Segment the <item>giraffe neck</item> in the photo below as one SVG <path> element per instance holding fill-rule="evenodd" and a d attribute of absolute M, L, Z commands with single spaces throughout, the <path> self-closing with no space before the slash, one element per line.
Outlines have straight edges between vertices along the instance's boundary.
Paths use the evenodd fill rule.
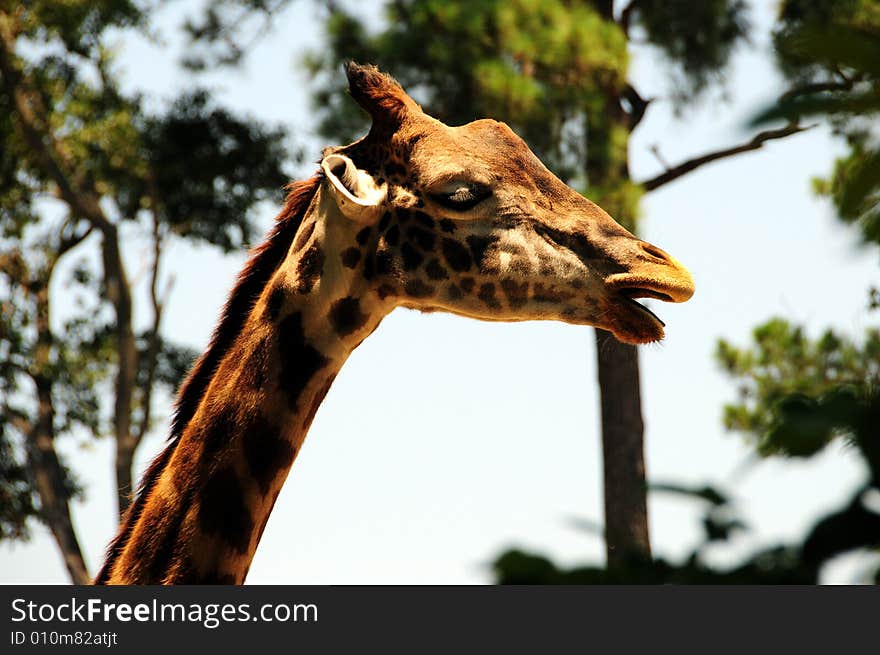
<path fill-rule="evenodd" d="M 285 261 L 272 274 L 244 324 L 216 368 L 191 419 L 186 423 L 176 443 L 165 452 L 155 479 L 123 542 L 116 545 L 117 555 L 98 581 L 124 584 L 239 583 L 243 582 L 274 504 L 320 404 L 348 355 L 378 324 L 384 314 L 380 298 L 365 294 L 366 285 L 339 256 L 340 248 L 357 240 L 358 228 L 345 220 L 320 188 L 305 215 Z"/>

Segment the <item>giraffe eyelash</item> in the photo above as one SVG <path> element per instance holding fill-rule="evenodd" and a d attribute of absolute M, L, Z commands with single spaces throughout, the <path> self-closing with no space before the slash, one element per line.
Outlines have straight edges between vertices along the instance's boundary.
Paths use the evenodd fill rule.
<path fill-rule="evenodd" d="M 487 186 L 476 184 L 462 185 L 450 193 L 441 193 L 429 194 L 429 198 L 440 206 L 458 211 L 465 211 L 474 207 L 493 194 Z"/>

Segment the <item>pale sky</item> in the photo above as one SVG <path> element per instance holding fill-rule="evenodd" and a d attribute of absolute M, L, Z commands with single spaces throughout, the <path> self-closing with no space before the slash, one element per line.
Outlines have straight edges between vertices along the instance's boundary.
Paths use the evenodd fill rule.
<path fill-rule="evenodd" d="M 539 551 L 564 564 L 603 561 L 602 541 L 572 526 L 573 518 L 602 522 L 601 459 L 593 330 L 549 322 L 499 324 L 398 309 L 350 357 L 323 404 L 272 515 L 248 577 L 248 583 L 490 583 L 489 562 L 503 549 L 513 545 Z M 721 484 L 733 494 L 753 530 L 710 554 L 720 562 L 732 562 L 758 547 L 799 538 L 818 516 L 843 504 L 865 475 L 854 455 L 837 446 L 807 462 L 768 460 L 740 472 L 751 451 L 739 435 L 725 433 L 721 424 L 722 403 L 734 400 L 735 387 L 715 366 L 711 355 L 720 336 L 744 346 L 754 326 L 777 314 L 807 325 L 812 336 L 828 325 L 856 335 L 878 320 L 865 310 L 867 286 L 880 283 L 877 251 L 858 249 L 855 233 L 840 226 L 827 202 L 811 194 L 809 179 L 827 173 L 840 146 L 823 127 L 767 145 L 763 150 L 711 165 L 645 197 L 640 234 L 689 266 L 698 287 L 694 299 L 683 305 L 652 304 L 668 325 L 665 342 L 641 349 L 648 477 L 654 481 Z M 660 169 L 649 148 L 656 143 L 669 163 L 747 139 L 746 119 L 783 88 L 767 53 L 766 31 L 776 3 L 755 1 L 757 23 L 765 29 L 752 48 L 737 55 L 728 88 L 732 102 L 710 101 L 678 118 L 662 98 L 654 102 L 631 142 L 631 166 L 637 181 Z M 288 126 L 296 143 L 306 145 L 306 162 L 315 161 L 324 144 L 314 136 L 307 80 L 295 65 L 303 52 L 320 44 L 317 16 L 310 3 L 294 3 L 250 56 L 244 69 L 205 78 L 228 105 Z M 244 255 L 222 256 L 212 249 L 177 244 L 166 267 L 177 279 L 167 312 L 166 335 L 203 349 Z M 91 571 L 96 571 L 116 527 L 111 441 L 78 446 L 68 439 L 62 447 L 86 486 L 87 501 L 74 504 L 74 516 Z M 140 41 L 120 41 L 120 61 L 128 84 L 169 98 L 195 81 L 175 67 L 179 40 L 169 30 L 195 2 L 170 3 L 160 17 L 169 43 L 159 48 Z M 38 525 L 30 543 L 0 546 L 0 582 L 64 583 L 68 578 L 50 536 Z M 701 537 L 697 504 L 656 495 L 649 502 L 654 553 L 671 559 L 684 555 Z M 643 49 L 634 51 L 632 77 L 643 96 L 663 96 L 667 77 L 655 54 Z M 152 435 L 139 449 L 139 470 L 161 449 L 167 428 L 167 404 Z M 864 561 L 849 558 L 826 568 L 826 581 L 851 581 Z M 148 260 L 134 238 L 126 246 L 137 262 Z M 261 229 L 268 228 L 277 208 L 268 206 L 260 215 Z M 147 295 L 139 289 L 139 319 L 145 320 Z"/>

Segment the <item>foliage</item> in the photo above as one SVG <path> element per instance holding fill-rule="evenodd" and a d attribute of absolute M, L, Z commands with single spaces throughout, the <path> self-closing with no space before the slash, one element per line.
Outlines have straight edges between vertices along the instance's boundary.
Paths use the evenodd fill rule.
<path fill-rule="evenodd" d="M 739 381 L 739 403 L 724 406 L 724 424 L 726 428 L 746 433 L 757 439 L 756 446 L 761 455 L 779 454 L 803 457 L 810 457 L 824 447 L 837 432 L 827 430 L 825 422 L 815 419 L 814 412 L 815 407 L 822 407 L 829 420 L 850 410 L 849 390 L 880 386 L 880 330 L 873 328 L 867 330 L 862 344 L 828 329 L 816 340 L 809 339 L 802 328 L 779 317 L 754 329 L 754 347 L 740 350 L 723 339 L 718 342 L 715 356 L 727 374 Z"/>
<path fill-rule="evenodd" d="M 0 540 L 26 539 L 29 535 L 28 520 L 38 514 L 34 503 L 34 498 L 28 477 L 26 465 L 22 457 L 8 440 L 0 438 Z M 7 429 L 1 424 L 10 419 L 6 416 L 0 416 L 0 432 L 5 433 Z"/>
<path fill-rule="evenodd" d="M 189 90 L 165 105 L 136 93 L 124 92 L 108 40 L 128 31 L 149 34 L 156 2 L 119 0 L 53 2 L 37 0 L 26 4 L 0 1 L 0 307 L 0 539 L 26 537 L 28 516 L 36 516 L 49 523 L 68 563 L 78 557 L 63 536 L 73 478 L 55 451 L 54 440 L 76 435 L 113 436 L 117 443 L 117 470 L 129 470 L 134 450 L 151 425 L 150 409 L 155 394 L 173 392 L 195 353 L 161 335 L 162 312 L 171 287 L 172 265 L 163 261 L 171 240 L 201 241 L 227 251 L 247 246 L 252 237 L 254 207 L 264 199 L 280 200 L 289 177 L 282 170 L 289 157 L 284 130 L 236 115 L 220 105 L 206 89 Z M 127 259 L 124 243 L 131 238 L 147 245 L 151 254 L 146 284 L 130 282 L 127 271 L 143 265 Z M 134 333 L 133 305 L 146 308 L 147 327 Z M 120 509 L 124 508 L 132 483 L 120 477 Z"/>
<path fill-rule="evenodd" d="M 721 341 L 717 357 L 729 375 L 741 382 L 741 404 L 729 406 L 724 410 L 727 427 L 751 433 L 756 438 L 759 453 L 810 458 L 835 439 L 845 439 L 866 463 L 869 476 L 846 507 L 818 522 L 802 546 L 802 554 L 805 564 L 814 568 L 834 555 L 855 548 L 880 548 L 880 511 L 870 500 L 880 495 L 880 352 L 880 330 L 869 328 L 861 344 L 828 330 L 815 342 L 806 338 L 803 329 L 777 318 L 756 329 L 753 348 L 741 350 Z"/>
<path fill-rule="evenodd" d="M 4 0 L 0 5 L 0 10 L 16 17 L 21 30 L 21 35 L 36 42 L 48 43 L 57 40 L 66 52 L 89 57 L 102 47 L 102 41 L 106 30 L 114 28 L 133 28 L 142 26 L 145 19 L 145 3 L 131 0 L 66 0 L 60 3 L 56 0 L 33 0 L 27 3 L 21 3 L 14 0 Z"/>
<path fill-rule="evenodd" d="M 738 563 L 725 568 L 711 565 L 706 557 L 707 546 L 727 543 L 738 533 L 749 529 L 728 495 L 710 486 L 693 488 L 676 485 L 653 485 L 653 491 L 681 493 L 703 502 L 706 507 L 702 520 L 704 536 L 701 542 L 682 561 L 672 562 L 660 557 L 650 561 L 637 559 L 613 566 L 585 565 L 567 569 L 558 566 L 545 556 L 514 549 L 502 553 L 492 564 L 496 579 L 501 584 L 817 584 L 823 565 L 838 555 L 859 549 L 880 550 L 880 512 L 876 501 L 880 494 L 880 439 L 876 427 L 880 422 L 880 392 L 876 389 L 857 391 L 849 387 L 820 398 L 801 396 L 785 399 L 778 407 L 774 429 L 795 445 L 801 441 L 805 423 L 813 430 L 823 430 L 823 440 L 831 439 L 836 432 L 849 434 L 869 470 L 868 478 L 842 507 L 819 519 L 800 541 L 777 545 L 759 550 Z M 873 575 L 874 582 L 880 584 L 879 565 Z"/>
<path fill-rule="evenodd" d="M 735 533 L 749 529 L 727 494 L 711 486 L 693 487 L 670 484 L 651 485 L 652 492 L 675 493 L 704 502 L 703 541 L 682 561 L 635 559 L 607 567 L 588 565 L 565 570 L 544 556 L 513 549 L 502 554 L 493 563 L 497 581 L 504 584 L 590 584 L 594 583 L 783 584 L 817 584 L 822 566 L 837 555 L 855 550 L 880 551 L 880 394 L 880 329 L 869 328 L 860 342 L 829 329 L 813 341 L 803 328 L 777 317 L 754 329 L 751 347 L 742 349 L 720 339 L 715 356 L 725 372 L 738 383 L 739 402 L 725 406 L 724 423 L 727 428 L 749 434 L 761 456 L 812 457 L 836 439 L 844 439 L 866 466 L 867 477 L 841 508 L 819 519 L 799 542 L 779 545 L 756 552 L 730 568 L 713 567 L 706 561 L 705 550 L 708 545 L 728 542 Z M 869 307 L 876 309 L 876 290 L 871 290 Z M 880 585 L 880 565 L 872 576 Z"/>
<path fill-rule="evenodd" d="M 642 189 L 628 176 L 628 141 L 648 105 L 628 81 L 629 27 L 637 27 L 666 54 L 666 60 L 679 77 L 678 99 L 694 98 L 712 81 L 721 79 L 736 45 L 746 39 L 746 6 L 739 0 L 715 0 L 705 3 L 635 1 L 619 20 L 614 20 L 611 3 L 587 1 L 487 0 L 465 3 L 436 0 L 394 0 L 386 4 L 386 29 L 372 35 L 361 21 L 334 4 L 325 23 L 328 47 L 307 57 L 306 66 L 320 81 L 314 100 L 322 133 L 340 142 L 349 142 L 366 129 L 365 117 L 345 100 L 337 72 L 341 61 L 349 59 L 377 62 L 413 91 L 431 113 L 449 124 L 461 124 L 486 115 L 507 122 L 561 179 L 590 196 L 629 229 L 635 231 Z"/>
<path fill-rule="evenodd" d="M 218 67 L 235 66 L 241 62 L 250 48 L 263 35 L 269 31 L 273 17 L 291 4 L 291 0 L 206 0 L 202 11 L 198 18 L 188 18 L 184 23 L 183 28 L 189 39 L 185 57 L 181 63 L 190 70 L 196 72 Z"/>
<path fill-rule="evenodd" d="M 818 340 L 808 339 L 803 328 L 778 318 L 755 329 L 751 348 L 741 349 L 721 340 L 716 355 L 724 370 L 740 384 L 740 403 L 725 407 L 725 426 L 751 435 L 762 456 L 812 457 L 835 439 L 846 439 L 852 452 L 866 463 L 867 477 L 842 507 L 819 519 L 798 543 L 779 544 L 754 553 L 732 567 L 722 568 L 711 566 L 705 556 L 708 545 L 723 544 L 748 527 L 729 495 L 711 486 L 693 487 L 670 484 L 651 485 L 652 491 L 678 494 L 701 501 L 706 507 L 702 520 L 704 538 L 684 560 L 674 563 L 661 558 L 650 561 L 634 560 L 608 567 L 589 565 L 563 570 L 544 556 L 510 549 L 493 562 L 497 581 L 507 584 L 675 583 L 680 584 L 817 584 L 822 566 L 837 555 L 859 549 L 880 551 L 880 409 L 880 331 L 870 328 L 861 343 L 827 330 Z M 875 582 L 880 583 L 880 565 L 873 575 Z"/>
<path fill-rule="evenodd" d="M 712 82 L 722 81 L 733 52 L 739 44 L 747 41 L 750 27 L 747 17 L 748 7 L 744 0 L 707 0 L 697 3 L 686 0 L 635 0 L 632 4 L 633 20 L 642 27 L 649 43 L 657 47 L 672 65 L 675 91 L 674 96 L 679 105 L 692 100 L 706 89 Z"/>
<path fill-rule="evenodd" d="M 162 220 L 178 236 L 203 240 L 228 252 L 252 241 L 253 236 L 249 210 L 258 201 L 270 199 L 279 204 L 283 197 L 283 187 L 290 180 L 279 167 L 286 157 L 284 131 L 277 127 L 269 128 L 253 120 L 243 120 L 221 107 L 217 107 L 205 89 L 186 93 L 176 100 L 165 115 L 146 118 L 142 134 L 145 154 L 154 177 L 134 181 L 125 197 L 124 214 L 135 215 L 142 204 L 149 204 L 152 193 L 157 193 Z"/>
<path fill-rule="evenodd" d="M 797 549 L 783 546 L 765 549 L 740 564 L 720 571 L 706 562 L 707 547 L 727 542 L 740 533 L 747 531 L 748 526 L 739 515 L 735 502 L 729 495 L 712 486 L 692 486 L 664 483 L 651 485 L 650 492 L 671 494 L 701 503 L 705 507 L 702 519 L 703 538 L 687 557 L 677 563 L 661 558 L 650 560 L 632 559 L 613 566 L 584 565 L 568 569 L 560 568 L 544 556 L 511 549 L 500 555 L 492 564 L 499 584 L 723 584 L 756 583 L 795 584 L 809 581 L 809 573 L 800 566 Z"/>
<path fill-rule="evenodd" d="M 795 88 L 781 97 L 777 104 L 761 113 L 755 121 L 764 122 L 781 118 L 792 121 L 818 118 L 827 120 L 835 132 L 844 138 L 849 152 L 836 160 L 829 178 L 815 181 L 815 190 L 831 199 L 841 220 L 859 225 L 865 241 L 880 243 L 880 139 L 876 118 L 880 112 L 880 4 L 875 0 L 789 0 L 782 4 L 779 27 L 774 36 L 779 66 L 782 72 L 796 84 Z"/>
<path fill-rule="evenodd" d="M 369 34 L 359 20 L 337 8 L 325 23 L 329 47 L 309 57 L 306 63 L 315 75 L 324 74 L 314 105 L 320 110 L 322 133 L 341 141 L 350 140 L 364 128 L 363 117 L 347 105 L 339 85 L 339 62 L 346 59 L 374 61 L 397 77 L 408 88 L 413 90 L 431 113 L 448 124 L 461 124 L 487 115 L 508 122 L 563 179 L 576 179 L 583 164 L 584 139 L 562 136 L 584 132 L 583 106 L 599 102 L 602 87 L 621 88 L 625 81 L 627 62 L 626 39 L 616 23 L 605 21 L 589 3 L 482 0 L 472 3 L 452 3 L 439 0 L 396 1 L 386 5 L 387 28 L 379 34 Z"/>

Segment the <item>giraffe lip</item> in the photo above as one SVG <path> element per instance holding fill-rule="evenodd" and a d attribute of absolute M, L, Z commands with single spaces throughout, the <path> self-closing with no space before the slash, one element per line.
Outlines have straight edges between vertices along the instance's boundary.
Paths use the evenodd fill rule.
<path fill-rule="evenodd" d="M 660 300 L 666 302 L 673 302 L 673 298 L 667 294 L 657 290 L 644 287 L 625 287 L 617 289 L 618 295 L 622 297 L 626 303 L 637 308 L 642 312 L 646 313 L 664 328 L 666 323 L 646 306 L 636 301 L 636 298 L 651 298 Z"/>
<path fill-rule="evenodd" d="M 625 288 L 621 288 L 617 290 L 621 295 L 630 300 L 634 301 L 635 298 L 652 298 L 667 302 L 674 302 L 673 298 L 668 294 L 652 289 L 641 287 L 629 287 Z"/>
<path fill-rule="evenodd" d="M 613 333 L 618 340 L 624 343 L 636 345 L 659 341 L 664 338 L 665 323 L 648 308 L 636 301 L 634 297 L 659 297 L 663 292 L 652 292 L 648 289 L 639 287 L 628 287 L 623 289 L 616 290 L 605 297 L 603 305 L 607 323 L 606 329 Z"/>
<path fill-rule="evenodd" d="M 638 302 L 631 296 L 621 294 L 625 301 L 629 304 L 648 314 L 656 321 L 662 326 L 665 327 L 665 322 L 661 319 L 653 312 L 649 308 L 642 304 Z M 641 297 L 659 297 L 657 296 L 638 296 Z"/>

